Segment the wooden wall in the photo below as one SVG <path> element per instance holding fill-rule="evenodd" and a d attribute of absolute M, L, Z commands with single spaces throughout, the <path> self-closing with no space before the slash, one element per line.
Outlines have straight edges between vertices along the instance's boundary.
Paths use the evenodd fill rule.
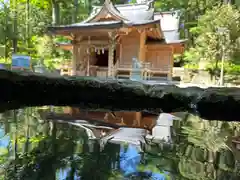
<path fill-rule="evenodd" d="M 174 49 L 172 45 L 158 44 L 149 44 L 145 45 L 145 61 L 147 62 L 151 62 L 153 68 L 165 69 L 168 67 L 170 70 L 173 66 L 173 57 Z M 122 37 L 121 41 L 120 60 L 120 65 L 128 65 L 132 64 L 132 58 L 134 57 L 138 58 L 140 49 L 140 33 L 137 31 L 133 31 L 127 35 L 123 36 Z"/>
<path fill-rule="evenodd" d="M 180 43 L 176 43 L 174 44 L 170 44 L 168 45 L 172 45 L 174 49 L 174 54 L 183 54 L 184 52 L 185 47 L 184 44 Z"/>
<path fill-rule="evenodd" d="M 121 52 L 121 57 L 120 62 L 121 66 L 123 64 L 132 64 L 132 58 L 134 57 L 138 58 L 139 51 L 140 39 L 140 35 L 138 31 L 132 31 L 127 35 L 123 35 L 121 41 L 121 49 L 122 47 L 120 54 Z"/>
<path fill-rule="evenodd" d="M 146 61 L 151 63 L 153 68 L 159 69 L 172 68 L 173 66 L 173 47 L 170 45 L 154 44 L 150 44 L 152 45 L 146 45 Z"/>

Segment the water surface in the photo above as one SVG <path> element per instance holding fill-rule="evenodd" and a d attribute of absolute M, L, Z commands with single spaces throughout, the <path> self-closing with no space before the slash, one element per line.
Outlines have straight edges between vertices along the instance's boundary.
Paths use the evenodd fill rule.
<path fill-rule="evenodd" d="M 134 179 L 152 179 L 163 180 L 167 179 L 182 180 L 211 180 L 215 179 L 224 180 L 224 179 L 231 180 L 240 179 L 240 152 L 232 142 L 234 136 L 240 135 L 240 124 L 216 121 L 204 121 L 194 116 L 190 115 L 180 121 L 174 121 L 171 131 L 171 137 L 170 142 L 156 141 L 158 142 L 150 142 L 146 145 L 141 146 L 143 152 L 140 152 L 139 147 L 127 143 L 121 144 L 113 144 L 109 143 L 105 145 L 104 149 L 100 148 L 99 141 L 90 139 L 84 129 L 78 126 L 65 123 L 52 122 L 41 119 L 37 108 L 27 108 L 27 109 L 11 111 L 0 114 L 0 180 L 10 180 L 14 179 L 27 180 L 86 180 Z"/>

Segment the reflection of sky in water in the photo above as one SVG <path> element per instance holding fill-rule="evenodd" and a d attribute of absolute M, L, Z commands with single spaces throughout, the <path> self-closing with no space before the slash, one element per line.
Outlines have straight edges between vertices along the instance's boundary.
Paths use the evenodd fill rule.
<path fill-rule="evenodd" d="M 10 137 L 5 135 L 5 132 L 3 127 L 0 127 L 0 147 L 3 148 L 7 148 L 10 142 Z"/>
<path fill-rule="evenodd" d="M 67 168 L 62 168 L 57 171 L 56 174 L 56 175 L 58 179 L 56 180 L 65 180 L 69 178 L 69 175 L 71 171 L 71 168 L 69 167 L 65 167 Z M 77 176 L 76 171 L 74 174 L 74 180 L 80 180 L 81 178 Z"/>
<path fill-rule="evenodd" d="M 127 176 L 132 174 L 136 174 L 136 175 L 140 172 L 137 170 L 139 163 L 140 165 L 141 157 L 141 156 L 137 147 L 133 145 L 129 145 L 126 149 L 124 146 L 121 146 L 120 153 L 120 168 L 122 172 L 123 170 L 124 175 Z M 164 174 L 151 172 L 152 171 L 144 171 L 145 174 L 149 176 L 150 176 L 151 179 L 160 180 L 165 180 L 166 178 Z M 168 173 L 169 172 L 165 172 L 166 176 Z"/>

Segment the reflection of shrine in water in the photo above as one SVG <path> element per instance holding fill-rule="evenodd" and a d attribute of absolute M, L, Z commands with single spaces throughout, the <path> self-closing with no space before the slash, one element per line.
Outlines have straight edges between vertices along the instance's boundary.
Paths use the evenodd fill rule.
<path fill-rule="evenodd" d="M 239 167 L 236 166 L 240 159 L 239 151 L 231 144 L 231 137 L 239 134 L 239 124 L 215 121 L 204 121 L 194 116 L 188 115 L 180 121 L 173 120 L 170 124 L 172 128 L 163 131 L 157 136 L 163 138 L 158 138 L 152 139 L 143 135 L 148 134 L 147 130 L 132 128 L 115 128 L 82 121 L 67 123 L 64 121 L 48 121 L 41 119 L 37 111 L 33 110 L 24 110 L 19 112 L 14 120 L 14 113 L 2 114 L 0 121 L 0 136 L 1 159 L 0 176 L 4 179 L 14 179 L 14 177 L 24 179 L 27 177 L 33 180 L 38 179 L 62 179 L 66 178 L 79 179 L 122 179 L 126 178 L 131 179 L 143 177 L 146 179 L 153 179 L 153 177 L 160 179 L 168 178 L 175 179 L 189 179 L 194 180 L 198 178 L 213 180 L 211 179 L 239 179 Z M 168 137 L 170 134 L 170 142 L 162 132 L 168 132 Z M 89 135 L 95 136 L 95 138 L 89 137 Z M 167 125 L 162 122 L 162 126 Z"/>

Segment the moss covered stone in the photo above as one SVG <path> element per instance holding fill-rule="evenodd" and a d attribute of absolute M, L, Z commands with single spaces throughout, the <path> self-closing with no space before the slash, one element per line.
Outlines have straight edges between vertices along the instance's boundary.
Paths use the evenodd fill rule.
<path fill-rule="evenodd" d="M 73 77 L 51 76 L 47 76 L 40 74 L 29 72 L 23 72 L 0 70 L 0 80 L 1 86 L 0 90 L 1 94 L 0 103 L 0 111 L 3 111 L 28 106 L 43 106 L 41 105 L 71 106 L 89 109 L 119 111 L 148 111 L 154 113 L 166 112 L 189 111 L 190 113 L 197 114 L 203 118 L 207 119 L 226 120 L 239 120 L 240 98 L 239 88 L 213 88 L 203 89 L 196 87 L 180 88 L 174 85 L 150 85 L 128 80 L 123 81 L 107 79 L 101 79 L 90 77 Z"/>

